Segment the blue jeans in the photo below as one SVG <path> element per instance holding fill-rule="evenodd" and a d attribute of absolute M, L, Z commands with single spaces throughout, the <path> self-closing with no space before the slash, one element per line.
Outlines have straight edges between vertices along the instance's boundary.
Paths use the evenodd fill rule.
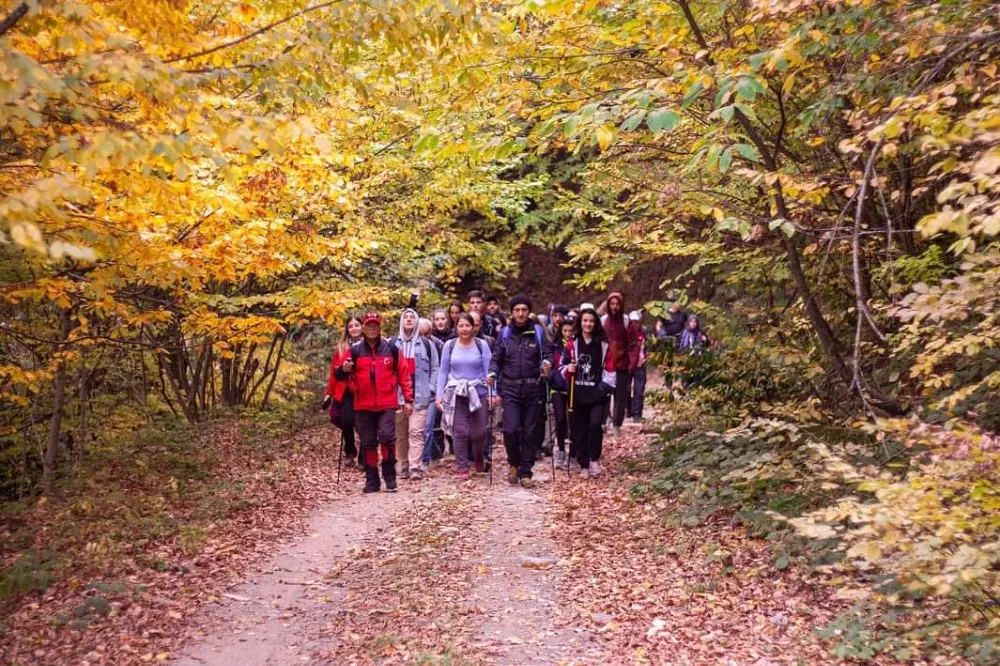
<path fill-rule="evenodd" d="M 440 413 L 434 400 L 431 400 L 428 410 L 425 428 L 424 439 L 425 444 L 423 449 L 422 462 L 426 465 L 430 464 L 434 451 L 435 437 L 435 428 L 440 426 L 439 421 Z M 441 457 L 442 451 L 433 456 L 436 459 Z"/>

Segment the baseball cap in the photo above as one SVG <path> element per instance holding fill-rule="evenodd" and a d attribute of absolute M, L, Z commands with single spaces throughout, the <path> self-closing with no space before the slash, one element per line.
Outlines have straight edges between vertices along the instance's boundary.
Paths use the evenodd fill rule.
<path fill-rule="evenodd" d="M 380 315 L 376 312 L 366 312 L 361 323 L 364 325 L 371 323 L 375 323 L 381 325 L 381 319 Z"/>
<path fill-rule="evenodd" d="M 632 321 L 640 321 L 642 318 L 641 311 L 635 310 L 629 313 L 629 319 Z"/>
<path fill-rule="evenodd" d="M 582 311 L 588 309 L 596 309 L 592 303 L 587 302 L 580 304 L 580 310 Z"/>

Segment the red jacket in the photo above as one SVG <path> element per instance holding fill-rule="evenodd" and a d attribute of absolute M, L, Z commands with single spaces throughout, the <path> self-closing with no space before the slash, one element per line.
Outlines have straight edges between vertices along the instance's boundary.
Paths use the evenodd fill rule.
<path fill-rule="evenodd" d="M 406 403 L 412 403 L 414 398 L 411 373 L 406 359 L 402 358 L 397 348 L 382 337 L 373 351 L 366 339 L 352 346 L 351 353 L 355 363 L 353 371 L 349 377 L 338 367 L 335 372 L 336 379 L 352 381 L 351 387 L 354 392 L 354 411 L 366 411 L 373 412 L 398 409 L 399 405 L 397 389 L 401 389 Z"/>
<path fill-rule="evenodd" d="M 344 361 L 350 354 L 350 347 L 342 351 L 335 349 L 332 359 L 326 391 L 326 395 L 330 395 L 334 400 L 338 402 L 342 401 L 345 393 L 349 390 L 355 393 L 355 389 L 350 378 L 346 380 L 341 380 L 336 377 L 336 371 Z"/>

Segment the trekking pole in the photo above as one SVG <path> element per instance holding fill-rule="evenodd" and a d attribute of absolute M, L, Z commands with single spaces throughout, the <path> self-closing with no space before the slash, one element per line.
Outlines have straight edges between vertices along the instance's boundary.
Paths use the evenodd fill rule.
<path fill-rule="evenodd" d="M 493 401 L 493 387 L 488 385 L 488 402 L 487 406 L 488 412 L 488 438 L 486 456 L 488 459 L 487 463 L 489 467 L 489 483 L 492 488 L 493 482 L 493 448 L 495 444 L 494 428 L 495 424 L 494 421 L 495 419 Z"/>
<path fill-rule="evenodd" d="M 337 478 L 337 486 L 339 487 L 340 480 L 341 476 L 341 469 L 343 456 L 344 442 L 343 430 L 341 433 L 339 449 L 338 455 Z"/>
<path fill-rule="evenodd" d="M 568 427 L 570 442 L 570 446 L 572 451 L 573 433 L 573 421 L 572 416 L 574 409 L 575 377 L 574 373 L 570 378 L 569 398 L 567 411 L 568 413 Z M 571 477 L 571 469 L 570 461 L 567 460 L 566 468 L 568 478 Z"/>

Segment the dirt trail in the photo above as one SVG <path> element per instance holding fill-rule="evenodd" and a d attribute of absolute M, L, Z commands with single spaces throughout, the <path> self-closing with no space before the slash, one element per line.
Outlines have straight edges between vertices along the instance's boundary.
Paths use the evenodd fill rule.
<path fill-rule="evenodd" d="M 357 495 L 329 504 L 314 515 L 307 535 L 283 548 L 259 575 L 236 587 L 198 621 L 190 643 L 178 653 L 177 663 L 187 666 L 213 665 L 266 666 L 306 663 L 408 663 L 437 659 L 474 664 L 606 664 L 586 631 L 574 629 L 563 616 L 567 603 L 558 592 L 565 570 L 549 535 L 551 480 L 550 461 L 543 458 L 536 466 L 537 489 L 528 490 L 507 485 L 500 464 L 491 487 L 486 476 L 459 483 L 445 463 L 422 482 L 402 482 L 398 493 L 361 496 L 358 476 L 345 481 L 358 485 Z M 496 446 L 497 463 L 503 463 L 502 447 Z"/>
<path fill-rule="evenodd" d="M 369 496 L 360 495 L 360 476 L 349 474 L 343 482 L 358 485 L 358 494 L 328 505 L 317 512 L 311 520 L 307 535 L 284 547 L 267 565 L 262 573 L 233 589 L 203 618 L 191 644 L 182 650 L 176 663 L 188 666 L 207 664 L 221 666 L 236 664 L 241 666 L 297 664 L 309 659 L 309 655 L 324 645 L 309 638 L 323 619 L 329 605 L 340 600 L 330 595 L 337 593 L 323 578 L 335 559 L 348 553 L 365 539 L 385 528 L 396 515 L 435 498 L 434 489 L 441 485 L 441 480 L 430 480 L 414 492 L 381 493 Z"/>

